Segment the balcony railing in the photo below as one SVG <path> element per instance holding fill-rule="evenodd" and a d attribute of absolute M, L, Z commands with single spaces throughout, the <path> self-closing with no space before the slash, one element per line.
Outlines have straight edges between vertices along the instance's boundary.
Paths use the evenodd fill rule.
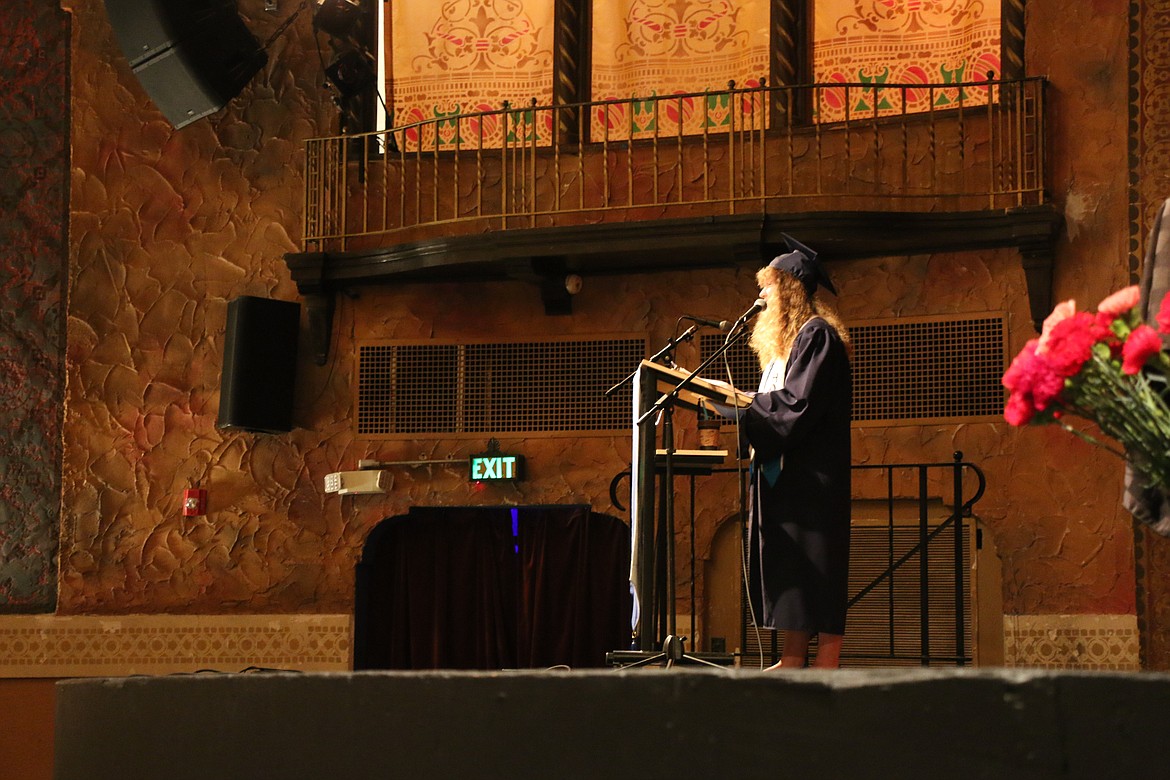
<path fill-rule="evenodd" d="M 1046 203 L 1044 80 L 1032 79 L 951 84 L 818 84 L 803 86 L 735 88 L 719 91 L 553 106 L 530 106 L 443 117 L 373 133 L 312 139 L 307 143 L 304 241 L 318 248 L 342 249 L 403 242 L 433 234 L 436 225 L 446 234 L 501 229 L 722 214 L 836 210 L 893 211 L 952 211 L 1009 209 Z"/>

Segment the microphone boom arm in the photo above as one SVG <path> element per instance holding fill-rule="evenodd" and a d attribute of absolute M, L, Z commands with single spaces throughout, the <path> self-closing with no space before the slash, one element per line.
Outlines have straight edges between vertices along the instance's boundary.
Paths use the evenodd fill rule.
<path fill-rule="evenodd" d="M 690 341 L 699 328 L 699 325 L 690 325 L 682 334 L 669 340 L 664 347 L 648 359 L 651 362 L 657 362 L 662 358 L 670 354 L 678 344 L 686 341 Z M 633 380 L 637 374 L 637 368 L 636 370 L 606 391 L 605 390 L 604 396 L 608 397 Z"/>
<path fill-rule="evenodd" d="M 671 390 L 664 394 L 635 422 L 637 426 L 663 409 L 666 405 L 675 401 L 680 393 L 705 369 L 728 351 L 731 346 L 743 338 L 749 332 L 743 326 L 750 317 L 758 313 L 759 309 L 750 310 L 738 321 L 722 345 L 703 361 Z"/>

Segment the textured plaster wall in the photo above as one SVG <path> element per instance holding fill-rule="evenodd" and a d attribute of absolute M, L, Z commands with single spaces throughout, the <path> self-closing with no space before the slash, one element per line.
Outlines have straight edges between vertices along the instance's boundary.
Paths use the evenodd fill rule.
<path fill-rule="evenodd" d="M 1052 129 L 1049 151 L 1052 173 L 1052 196 L 1064 212 L 1065 226 L 1058 252 L 1054 294 L 1056 300 L 1079 298 L 1086 304 L 1097 302 L 1091 297 L 1128 283 L 1127 230 L 1128 179 L 1124 173 L 1127 163 L 1128 3 L 1123 0 L 1095 0 L 1091 2 L 1065 3 L 1044 1 L 1027 3 L 1027 72 L 1049 78 L 1049 124 Z"/>
<path fill-rule="evenodd" d="M 55 599 L 61 448 L 61 405 L 63 390 L 63 298 L 66 257 L 65 219 L 68 177 L 67 82 L 68 18 L 54 3 L 15 0 L 0 4 L 0 27 L 6 34 L 0 53 L 0 217 L 0 612 L 52 611 Z"/>
<path fill-rule="evenodd" d="M 302 140 L 334 129 L 306 17 L 271 47 L 269 65 L 225 112 L 175 132 L 151 106 L 117 49 L 100 0 L 73 0 L 73 163 L 60 600 L 61 612 L 345 612 L 351 608 L 353 567 L 366 534 L 378 521 L 415 505 L 586 502 L 610 514 L 609 482 L 629 461 L 627 437 L 502 439 L 503 446 L 528 455 L 530 479 L 516 486 L 471 487 L 460 467 L 394 468 L 389 495 L 345 498 L 323 494 L 323 476 L 369 457 L 385 460 L 461 457 L 483 446 L 479 440 L 358 441 L 352 432 L 354 345 L 365 338 L 460 339 L 647 333 L 652 346 L 665 342 L 681 312 L 732 316 L 756 295 L 751 268 L 627 277 L 587 277 L 570 317 L 545 317 L 536 288 L 522 283 L 409 285 L 359 290 L 338 299 L 331 362 L 322 368 L 302 357 L 297 380 L 296 432 L 275 436 L 219 432 L 215 427 L 226 302 L 240 293 L 297 299 L 281 256 L 300 247 Z M 1057 429 L 1014 430 L 1002 422 L 858 429 L 854 438 L 856 462 L 947 460 L 956 449 L 986 470 L 989 491 L 977 510 L 1002 555 L 1005 610 L 1010 613 L 1108 613 L 1134 610 L 1133 551 L 1129 517 L 1119 508 L 1121 465 Z M 1090 306 L 1125 280 L 1125 3 L 1029 2 L 1029 72 L 1050 76 L 1056 199 L 1069 219 L 1057 253 L 1056 294 Z M 1013 354 L 1032 335 L 1019 257 L 1012 251 L 846 261 L 831 266 L 847 319 L 1007 311 Z M 701 494 L 697 538 L 700 558 L 708 555 L 716 525 L 734 509 L 734 484 L 726 479 Z M 197 482 L 210 491 L 210 513 L 194 520 L 179 516 L 180 491 Z M 265 15 L 260 0 L 243 1 L 244 20 L 263 40 L 283 17 Z"/>
<path fill-rule="evenodd" d="M 1053 300 L 1075 298 L 1084 307 L 1092 307 L 1107 293 L 1128 283 L 1127 140 L 1129 4 L 1123 0 L 1065 3 L 1044 0 L 1027 4 L 1027 69 L 1050 78 L 1049 121 L 1053 130 L 1050 150 L 1054 200 L 1063 207 L 1066 228 L 1057 247 Z M 1018 508 L 1032 519 L 996 540 L 1005 559 L 1005 611 L 1017 613 L 1084 612 L 1124 612 L 1134 609 L 1131 518 L 1119 508 L 1121 469 L 1115 459 L 1107 458 L 1058 430 L 1028 429 L 1017 433 L 1011 476 L 1038 487 Z M 1014 555 L 1031 565 L 1010 565 Z"/>
<path fill-rule="evenodd" d="M 225 111 L 175 132 L 151 105 L 118 48 L 100 0 L 72 1 L 73 170 L 70 233 L 70 295 L 60 601 L 61 612 L 148 611 L 335 610 L 344 606 L 348 574 L 334 557 L 344 529 L 326 524 L 320 497 L 323 461 L 346 433 L 345 408 L 317 403 L 300 416 L 305 428 L 282 438 L 219 432 L 215 427 L 227 301 L 241 294 L 296 299 L 281 256 L 298 247 L 303 139 L 333 130 L 307 13 L 268 48 L 269 64 Z M 265 14 L 258 0 L 240 4 L 245 22 L 262 42 L 295 7 L 282 2 L 280 14 Z M 184 521 L 178 513 L 181 491 L 197 483 L 211 490 L 208 517 Z M 298 381 L 307 396 L 318 395 L 312 375 Z"/>
<path fill-rule="evenodd" d="M 862 427 L 854 433 L 854 461 L 860 463 L 922 461 L 945 462 L 955 450 L 985 471 L 988 491 L 974 509 L 1002 558 L 1004 609 L 1006 613 L 1106 613 L 1131 611 L 1133 607 L 1132 551 L 1128 516 L 1119 506 L 1120 464 L 1059 429 L 1015 429 L 1003 422 L 879 429 Z M 916 257 L 848 264 L 843 275 L 855 274 L 857 294 L 842 304 L 848 319 L 864 319 L 871 306 L 903 316 L 1007 311 L 1012 352 L 1033 335 L 1023 290 L 1023 274 L 1014 251 Z M 950 486 L 939 484 L 937 496 L 950 497 Z"/>

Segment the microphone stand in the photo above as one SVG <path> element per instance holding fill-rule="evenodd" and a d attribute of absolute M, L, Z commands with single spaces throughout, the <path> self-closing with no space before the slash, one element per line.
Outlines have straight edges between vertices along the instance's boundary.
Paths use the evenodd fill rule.
<path fill-rule="evenodd" d="M 746 336 L 748 332 L 745 326 L 750 317 L 742 318 L 733 325 L 729 334 L 722 345 L 703 361 L 670 391 L 659 398 L 651 408 L 636 421 L 639 424 L 658 412 L 668 404 L 672 404 L 676 401 L 679 394 L 704 370 L 727 352 L 731 346 Z"/>
<path fill-rule="evenodd" d="M 663 443 L 665 451 L 665 492 L 663 512 L 663 534 L 666 540 L 666 579 L 667 589 L 666 602 L 667 634 L 663 642 L 661 652 L 631 664 L 624 668 L 632 668 L 653 663 L 665 659 L 667 669 L 679 661 L 686 660 L 718 668 L 719 665 L 685 652 L 685 637 L 676 636 L 676 616 L 674 562 L 674 469 L 673 465 L 674 451 L 673 410 L 679 395 L 702 371 L 727 352 L 731 346 L 741 340 L 749 332 L 745 325 L 759 310 L 754 307 L 733 325 L 723 344 L 671 390 L 660 397 L 634 424 L 639 425 L 652 416 L 661 413 L 663 422 Z"/>
<path fill-rule="evenodd" d="M 657 363 L 665 356 L 668 365 L 675 365 L 670 355 L 678 344 L 692 340 L 700 325 L 695 324 L 690 326 L 678 336 L 670 339 L 662 349 L 648 359 L 651 362 Z M 605 391 L 604 396 L 608 397 L 630 382 L 636 377 L 638 369 L 636 369 L 630 375 Z"/>
<path fill-rule="evenodd" d="M 693 324 L 680 334 L 671 338 L 661 349 L 648 359 L 652 364 L 661 362 L 672 367 L 675 365 L 672 356 L 674 349 L 681 343 L 690 341 L 701 326 L 697 324 Z M 642 610 L 643 630 L 654 622 L 655 608 L 652 603 L 657 597 L 644 592 L 640 595 L 644 600 L 649 594 L 649 600 L 643 606 Z M 604 392 L 604 397 L 611 396 L 624 386 L 632 382 L 638 375 L 640 367 Z M 652 464 L 650 474 L 654 473 Z"/>

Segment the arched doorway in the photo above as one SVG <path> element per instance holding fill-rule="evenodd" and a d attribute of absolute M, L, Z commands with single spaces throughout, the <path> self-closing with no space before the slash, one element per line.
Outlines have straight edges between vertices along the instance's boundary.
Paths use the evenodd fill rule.
<path fill-rule="evenodd" d="M 712 540 L 709 560 L 705 561 L 704 580 L 704 611 L 703 620 L 705 649 L 714 652 L 726 652 L 737 653 L 742 650 L 743 616 L 742 600 L 743 588 L 743 529 L 738 514 L 732 514 L 719 524 Z"/>

